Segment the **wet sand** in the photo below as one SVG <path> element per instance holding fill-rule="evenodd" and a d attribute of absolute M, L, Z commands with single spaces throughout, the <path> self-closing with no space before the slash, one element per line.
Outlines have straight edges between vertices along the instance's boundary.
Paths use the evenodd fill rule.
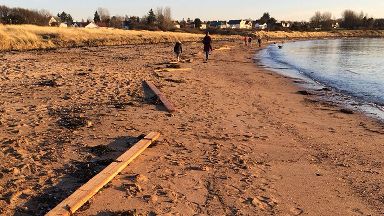
<path fill-rule="evenodd" d="M 243 46 L 238 43 L 221 42 L 214 44 L 214 48 L 231 47 L 214 51 L 208 63 L 203 63 L 200 43 L 184 44 L 184 59 L 194 59 L 189 63 L 181 63 L 181 68 L 192 68 L 188 71 L 163 72 L 156 69 L 166 68 L 166 63 L 173 60 L 172 44 L 62 49 L 47 51 L 9 52 L 0 54 L 0 149 L 1 170 L 0 177 L 0 213 L 6 215 L 43 215 L 147 133 L 157 131 L 162 133 L 160 140 L 145 152 L 75 215 L 122 215 L 134 212 L 145 215 L 377 215 L 384 214 L 384 177 L 383 173 L 384 125 L 358 113 L 348 114 L 340 111 L 340 107 L 321 102 L 314 95 L 302 95 L 292 79 L 281 76 L 257 66 L 252 58 L 257 49 Z M 153 81 L 178 109 L 174 114 L 167 113 L 161 105 L 145 97 L 142 86 L 143 79 Z"/>

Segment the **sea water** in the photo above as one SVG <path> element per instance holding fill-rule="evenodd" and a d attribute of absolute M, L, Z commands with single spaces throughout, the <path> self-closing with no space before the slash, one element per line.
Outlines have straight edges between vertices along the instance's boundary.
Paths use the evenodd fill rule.
<path fill-rule="evenodd" d="M 260 63 L 273 70 L 286 75 L 311 80 L 321 85 L 326 86 L 341 94 L 344 94 L 360 104 L 360 107 L 380 118 L 384 120 L 384 39 L 374 38 L 346 39 L 313 40 L 309 41 L 298 41 L 294 42 L 273 44 L 262 50 L 257 56 Z"/>

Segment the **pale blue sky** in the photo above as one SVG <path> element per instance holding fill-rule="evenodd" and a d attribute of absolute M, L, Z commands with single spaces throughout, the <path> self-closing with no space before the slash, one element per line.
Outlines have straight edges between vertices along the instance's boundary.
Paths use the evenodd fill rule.
<path fill-rule="evenodd" d="M 254 0 L 159 0 L 0 0 L 0 5 L 15 6 L 36 9 L 46 9 L 55 14 L 63 10 L 71 14 L 76 20 L 91 18 L 95 10 L 99 7 L 104 7 L 108 9 L 112 15 L 132 15 L 141 16 L 147 13 L 150 8 L 170 6 L 172 10 L 172 14 L 175 19 L 200 17 L 203 20 L 231 19 L 250 18 L 255 19 L 260 17 L 264 11 L 268 11 L 274 17 L 279 20 L 307 20 L 317 11 L 327 11 L 331 12 L 335 18 L 339 18 L 344 9 L 351 9 L 357 11 L 363 11 L 369 15 L 378 18 L 384 18 L 384 0 L 266 0 L 262 1 Z"/>

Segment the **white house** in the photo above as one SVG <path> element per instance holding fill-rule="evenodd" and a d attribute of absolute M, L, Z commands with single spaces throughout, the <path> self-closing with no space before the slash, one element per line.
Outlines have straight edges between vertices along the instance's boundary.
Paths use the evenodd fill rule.
<path fill-rule="evenodd" d="M 224 29 L 228 27 L 227 22 L 225 21 L 212 21 L 209 23 L 209 27 L 213 28 Z"/>
<path fill-rule="evenodd" d="M 50 27 L 51 26 L 57 26 L 58 22 L 54 17 L 51 17 L 51 18 L 48 23 Z"/>
<path fill-rule="evenodd" d="M 283 28 L 290 28 L 291 27 L 291 23 L 283 21 L 282 20 L 281 25 Z"/>
<path fill-rule="evenodd" d="M 174 21 L 173 23 L 173 27 L 177 29 L 180 29 L 181 27 L 180 23 L 178 21 Z"/>
<path fill-rule="evenodd" d="M 336 29 L 340 28 L 340 26 L 338 22 L 332 24 L 332 28 Z"/>
<path fill-rule="evenodd" d="M 245 29 L 247 28 L 246 23 L 246 21 L 244 20 L 229 20 L 228 25 L 229 28 L 234 29 Z"/>
<path fill-rule="evenodd" d="M 247 20 L 245 23 L 245 28 L 248 29 L 252 29 L 253 28 L 252 24 L 253 25 L 251 20 Z"/>
<path fill-rule="evenodd" d="M 65 23 L 60 23 L 59 26 L 61 28 L 67 28 L 69 26 Z"/>
<path fill-rule="evenodd" d="M 207 23 L 201 23 L 200 29 L 204 30 L 207 29 Z"/>
<path fill-rule="evenodd" d="M 263 30 L 268 28 L 268 27 L 267 23 L 262 24 L 256 23 L 254 27 L 255 27 L 255 29 Z"/>
<path fill-rule="evenodd" d="M 85 26 L 85 28 L 92 29 L 100 27 L 93 22 L 92 22 L 90 23 L 89 24 Z"/>

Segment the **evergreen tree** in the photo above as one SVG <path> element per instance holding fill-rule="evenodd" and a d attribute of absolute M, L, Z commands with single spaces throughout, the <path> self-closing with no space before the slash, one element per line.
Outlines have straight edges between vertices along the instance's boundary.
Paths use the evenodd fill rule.
<path fill-rule="evenodd" d="M 67 24 L 72 24 L 73 23 L 73 19 L 71 15 L 69 13 L 67 16 Z"/>
<path fill-rule="evenodd" d="M 61 14 L 59 12 L 58 17 L 60 18 L 61 22 L 68 23 L 66 24 L 71 25 L 73 23 L 73 19 L 71 15 L 66 13 L 66 12 L 63 11 Z"/>
<path fill-rule="evenodd" d="M 58 16 L 62 22 L 65 22 L 67 17 L 67 15 L 64 11 L 60 14 L 59 12 Z"/>
<path fill-rule="evenodd" d="M 101 22 L 101 20 L 100 16 L 97 11 L 96 11 L 94 15 L 94 22 L 97 23 Z"/>
<path fill-rule="evenodd" d="M 258 20 L 260 24 L 268 23 L 266 24 L 268 24 L 268 28 L 273 28 L 274 24 L 275 25 L 277 21 L 275 18 L 271 17 L 269 13 L 267 12 L 265 12 L 262 17 Z"/>
<path fill-rule="evenodd" d="M 264 13 L 262 17 L 261 17 L 259 21 L 260 21 L 260 24 L 268 23 L 271 18 L 269 13 L 267 12 L 265 13 Z"/>
<path fill-rule="evenodd" d="M 148 14 L 147 20 L 147 24 L 151 25 L 155 24 L 156 20 L 156 17 L 152 9 L 151 8 Z"/>
<path fill-rule="evenodd" d="M 202 21 L 198 18 L 197 17 L 194 21 L 194 27 L 197 28 L 201 28 L 202 24 Z"/>

